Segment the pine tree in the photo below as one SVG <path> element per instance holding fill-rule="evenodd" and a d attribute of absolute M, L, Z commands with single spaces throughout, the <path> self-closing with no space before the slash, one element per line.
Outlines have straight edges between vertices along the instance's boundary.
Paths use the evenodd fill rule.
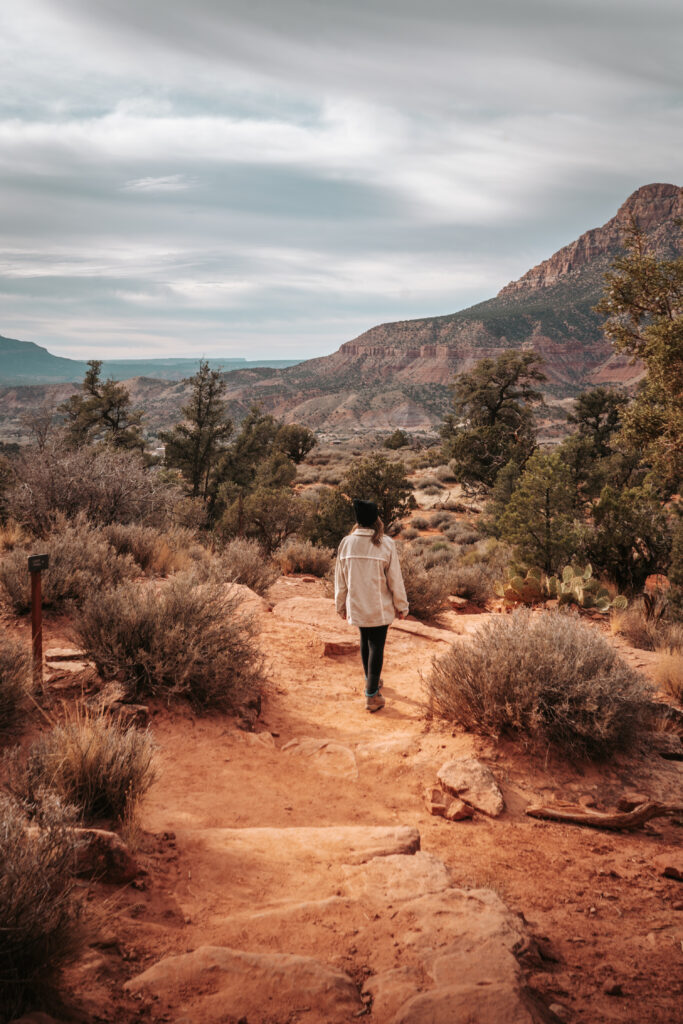
<path fill-rule="evenodd" d="M 119 448 L 143 450 L 142 426 L 143 410 L 131 410 L 130 394 L 124 385 L 111 379 L 102 382 L 101 375 L 102 361 L 90 360 L 81 388 L 81 393 L 74 394 L 58 408 L 66 420 L 66 435 L 70 442 L 77 447 L 96 441 L 106 441 Z"/>
<path fill-rule="evenodd" d="M 216 469 L 233 430 L 232 420 L 228 417 L 224 398 L 225 384 L 219 371 L 210 369 L 208 362 L 203 360 L 197 373 L 187 381 L 192 385 L 192 395 L 189 403 L 182 410 L 185 420 L 177 424 L 169 431 L 160 434 L 160 438 L 165 445 L 165 461 L 168 466 L 179 469 L 186 481 L 192 496 L 207 499 Z"/>

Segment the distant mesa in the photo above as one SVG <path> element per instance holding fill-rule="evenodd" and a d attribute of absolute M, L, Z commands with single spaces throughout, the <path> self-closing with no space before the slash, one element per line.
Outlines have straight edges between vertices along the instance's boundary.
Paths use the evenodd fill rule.
<path fill-rule="evenodd" d="M 533 349 L 544 357 L 548 396 L 559 401 L 597 383 L 633 387 L 642 374 L 642 368 L 615 354 L 601 331 L 602 318 L 592 310 L 603 292 L 604 275 L 623 248 L 626 230 L 634 216 L 657 252 L 665 257 L 683 255 L 682 232 L 676 221 L 683 216 L 683 190 L 674 184 L 649 184 L 635 191 L 605 225 L 588 231 L 500 291 L 496 297 L 451 315 L 382 324 L 347 342 L 333 354 L 287 366 L 269 364 L 263 370 L 242 361 L 239 366 L 225 364 L 231 413 L 238 419 L 254 401 L 286 420 L 296 420 L 330 433 L 351 433 L 369 430 L 432 430 L 441 420 L 450 400 L 449 385 L 454 376 L 484 357 L 494 357 L 509 348 Z M 4 417 L 6 383 L 46 381 L 42 368 L 49 362 L 52 381 L 81 380 L 84 364 L 56 358 L 37 345 L 0 338 L 0 419 Z M 128 376 L 157 377 L 148 384 L 151 427 L 160 426 L 176 417 L 186 396 L 177 384 L 164 383 L 192 373 L 159 359 L 148 363 L 105 363 L 105 372 L 124 379 Z"/>

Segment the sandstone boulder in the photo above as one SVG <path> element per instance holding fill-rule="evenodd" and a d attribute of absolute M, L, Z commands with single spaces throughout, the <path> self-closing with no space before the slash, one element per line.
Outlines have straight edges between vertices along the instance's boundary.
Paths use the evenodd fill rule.
<path fill-rule="evenodd" d="M 504 808 L 503 796 L 490 769 L 479 760 L 472 758 L 460 758 L 445 763 L 440 769 L 437 777 L 443 788 L 466 803 L 492 817 L 500 815 Z"/>
<path fill-rule="evenodd" d="M 205 946 L 188 953 L 166 957 L 126 983 L 123 988 L 131 994 L 145 994 L 159 1000 L 159 1006 L 178 1007 L 180 997 L 184 1009 L 193 1009 L 192 1019 L 200 1019 L 206 1024 L 217 1024 L 226 1020 L 226 1010 L 232 1019 L 245 1018 L 256 1020 L 290 1020 L 296 1014 L 315 1008 L 316 1018 L 334 1024 L 346 1024 L 362 1007 L 356 986 L 349 976 L 312 958 L 278 953 L 252 953 L 223 947 Z"/>

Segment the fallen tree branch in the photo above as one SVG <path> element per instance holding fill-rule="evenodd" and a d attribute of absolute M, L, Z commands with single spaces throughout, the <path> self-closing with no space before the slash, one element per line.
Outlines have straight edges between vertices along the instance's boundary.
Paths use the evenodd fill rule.
<path fill-rule="evenodd" d="M 625 830 L 637 828 L 652 818 L 679 814 L 683 815 L 683 806 L 653 802 L 647 802 L 635 807 L 632 811 L 607 813 L 588 811 L 582 808 L 562 808 L 540 805 L 527 807 L 525 813 L 532 817 L 569 824 L 585 825 L 595 827 L 619 830 Z"/>

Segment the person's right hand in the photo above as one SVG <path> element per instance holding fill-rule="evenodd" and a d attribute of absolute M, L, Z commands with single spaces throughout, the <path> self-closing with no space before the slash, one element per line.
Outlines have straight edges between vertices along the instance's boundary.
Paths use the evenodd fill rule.
<path fill-rule="evenodd" d="M 403 620 L 407 618 L 407 613 L 402 612 L 398 612 L 398 618 L 401 620 Z"/>

